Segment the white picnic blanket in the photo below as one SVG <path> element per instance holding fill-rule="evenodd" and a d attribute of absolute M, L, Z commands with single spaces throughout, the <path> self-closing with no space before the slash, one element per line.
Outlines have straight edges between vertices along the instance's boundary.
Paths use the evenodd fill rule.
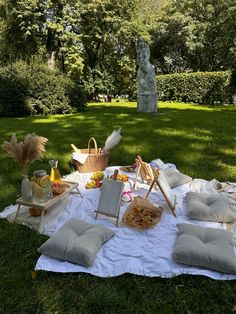
<path fill-rule="evenodd" d="M 177 234 L 176 223 L 190 223 L 207 227 L 226 229 L 225 224 L 189 220 L 186 215 L 186 191 L 194 190 L 193 183 L 183 185 L 178 187 L 173 190 L 177 197 L 176 219 L 170 212 L 162 195 L 153 189 L 149 199 L 156 204 L 164 206 L 165 210 L 160 223 L 152 228 L 147 230 L 139 231 L 128 227 L 120 222 L 119 226 L 115 228 L 114 219 L 99 215 L 97 220 L 95 220 L 95 211 L 97 207 L 100 191 L 99 189 L 87 190 L 84 187 L 84 183 L 89 179 L 89 174 L 84 175 L 76 172 L 67 177 L 68 181 L 80 181 L 80 188 L 83 198 L 77 195 L 71 195 L 66 203 L 64 212 L 58 217 L 54 232 L 60 228 L 67 221 L 72 218 L 77 218 L 91 223 L 100 224 L 112 228 L 115 232 L 115 236 L 102 246 L 97 255 L 94 265 L 90 267 L 86 267 L 48 257 L 42 255 L 38 260 L 34 270 L 41 270 L 66 273 L 67 272 L 83 272 L 92 274 L 101 277 L 108 277 L 117 276 L 126 273 L 152 277 L 158 276 L 163 277 L 170 277 L 182 274 L 202 275 L 219 280 L 231 280 L 236 279 L 236 275 L 228 275 L 202 268 L 175 263 L 172 257 L 172 253 Z M 139 182 L 137 188 L 136 194 L 143 196 L 147 193 L 148 186 Z M 129 203 L 123 203 L 121 207 L 120 218 L 122 217 Z M 106 169 L 106 174 L 111 174 L 117 167 L 111 167 Z M 135 174 L 130 174 L 131 182 Z M 166 167 L 167 163 L 161 166 Z M 174 168 L 174 165 L 167 165 Z"/>
<path fill-rule="evenodd" d="M 172 253 L 177 234 L 176 223 L 191 223 L 207 227 L 212 227 L 226 229 L 226 224 L 205 222 L 190 220 L 186 217 L 186 200 L 185 195 L 190 189 L 190 184 L 185 184 L 173 190 L 177 197 L 177 206 L 176 210 L 177 218 L 172 215 L 168 209 L 162 195 L 158 192 L 151 193 L 150 200 L 161 205 L 166 207 L 160 223 L 153 228 L 146 230 L 140 231 L 127 227 L 121 223 L 119 227 L 115 227 L 114 220 L 100 215 L 97 220 L 94 219 L 100 192 L 98 189 L 90 191 L 83 190 L 83 199 L 76 196 L 71 197 L 64 214 L 57 226 L 57 230 L 68 220 L 73 217 L 92 223 L 100 224 L 112 228 L 115 232 L 115 236 L 102 246 L 101 250 L 98 253 L 94 265 L 90 267 L 86 267 L 55 259 L 44 256 L 40 257 L 35 268 L 37 270 L 44 270 L 58 272 L 83 272 L 92 274 L 101 277 L 108 277 L 117 276 L 126 273 L 152 277 L 156 276 L 167 277 L 177 276 L 181 274 L 204 275 L 208 277 L 220 280 L 229 280 L 236 279 L 236 275 L 227 275 L 214 271 L 198 267 L 193 267 L 175 263 L 172 257 Z M 139 183 L 136 193 L 143 196 L 146 194 L 148 187 Z M 121 218 L 129 204 L 122 204 L 120 216 Z M 75 179 L 82 174 L 74 173 L 69 180 L 77 180 Z M 116 167 L 107 168 L 107 173 L 112 173 Z"/>

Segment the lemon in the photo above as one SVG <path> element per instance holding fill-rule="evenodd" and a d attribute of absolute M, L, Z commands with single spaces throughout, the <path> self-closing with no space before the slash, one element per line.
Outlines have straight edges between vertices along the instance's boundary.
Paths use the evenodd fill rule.
<path fill-rule="evenodd" d="M 43 197 L 44 193 L 43 189 L 35 182 L 31 182 L 31 186 L 34 197 L 35 196 L 40 199 L 41 198 Z"/>
<path fill-rule="evenodd" d="M 49 185 L 50 181 L 50 177 L 49 175 L 45 175 L 45 176 L 38 178 L 38 180 L 37 180 L 39 185 L 42 187 L 47 187 Z"/>
<path fill-rule="evenodd" d="M 36 182 L 37 180 L 38 179 L 34 176 L 32 176 L 30 180 L 32 182 Z"/>

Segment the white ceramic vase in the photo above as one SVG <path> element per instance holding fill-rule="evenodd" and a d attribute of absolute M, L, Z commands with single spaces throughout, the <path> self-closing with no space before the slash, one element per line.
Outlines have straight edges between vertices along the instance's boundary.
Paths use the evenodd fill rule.
<path fill-rule="evenodd" d="M 23 175 L 23 179 L 21 185 L 21 197 L 22 197 L 24 201 L 31 201 L 32 196 L 32 192 L 30 180 L 29 181 L 28 175 Z"/>

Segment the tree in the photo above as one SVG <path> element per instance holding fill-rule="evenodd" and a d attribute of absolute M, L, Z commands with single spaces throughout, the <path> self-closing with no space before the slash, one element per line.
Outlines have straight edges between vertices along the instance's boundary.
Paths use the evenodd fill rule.
<path fill-rule="evenodd" d="M 236 10 L 236 5 L 235 0 L 178 0 L 174 1 L 167 1 L 154 26 L 151 32 L 152 36 L 152 51 L 155 58 L 157 67 L 165 73 L 188 70 L 200 71 L 206 71 L 223 70 L 233 66 L 236 42 L 236 22 L 235 18 Z"/>
<path fill-rule="evenodd" d="M 1 21 L 2 27 L 0 36 L 2 40 L 1 43 L 2 52 L 5 59 L 11 60 L 17 58 L 26 58 L 38 52 L 38 51 L 43 39 L 44 27 L 45 20 L 44 11 L 45 5 L 44 1 L 36 0 L 0 0 L 0 7 Z"/>
<path fill-rule="evenodd" d="M 135 0 L 131 1 L 127 0 L 93 0 L 87 1 L 83 0 L 81 8 L 81 20 L 78 26 L 81 34 L 81 39 L 84 51 L 84 61 L 85 65 L 84 72 L 84 80 L 91 83 L 91 94 L 97 94 L 98 90 L 107 91 L 118 93 L 127 89 L 131 78 L 134 77 L 136 52 L 135 49 L 136 40 L 143 31 L 138 22 L 139 18 L 138 12 L 139 6 L 139 1 Z"/>
<path fill-rule="evenodd" d="M 200 70 L 211 71 L 227 69 L 234 61 L 231 54 L 233 48 L 235 50 L 236 42 L 236 22 L 235 18 L 236 14 L 236 4 L 235 0 L 190 0 L 186 1 L 177 1 L 177 9 L 188 17 L 189 21 L 188 28 L 191 33 L 191 37 L 186 42 L 188 48 L 191 54 L 191 63 L 194 70 Z"/>

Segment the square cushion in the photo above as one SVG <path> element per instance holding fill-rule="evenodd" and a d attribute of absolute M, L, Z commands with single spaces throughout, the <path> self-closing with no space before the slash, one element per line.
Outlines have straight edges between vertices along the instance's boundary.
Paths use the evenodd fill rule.
<path fill-rule="evenodd" d="M 229 197 L 221 194 L 211 193 L 207 193 L 187 192 L 187 216 L 192 219 L 200 220 L 204 220 L 218 222 L 223 222 L 227 223 L 236 221 L 236 212 L 231 209 Z"/>
<path fill-rule="evenodd" d="M 195 266 L 204 267 L 225 273 L 232 274 L 236 274 L 236 258 L 234 252 L 234 246 L 232 240 L 232 234 L 225 230 L 221 229 L 199 227 L 199 226 L 188 224 L 178 224 L 177 226 L 179 230 L 177 238 L 175 244 L 173 254 L 172 253 L 173 258 L 176 262 L 190 265 Z"/>
<path fill-rule="evenodd" d="M 171 189 L 189 182 L 192 181 L 192 178 L 189 176 L 185 174 L 179 172 L 175 170 L 170 168 L 165 168 L 167 169 L 162 169 L 160 170 L 164 175 L 165 176 L 168 183 Z"/>
<path fill-rule="evenodd" d="M 44 255 L 68 261 L 82 265 L 87 266 L 91 266 L 96 258 L 96 255 L 100 248 L 102 244 L 109 240 L 114 234 L 113 231 L 105 227 L 98 225 L 91 224 L 77 219 L 71 219 L 66 223 L 50 238 L 38 249 L 38 252 Z"/>

